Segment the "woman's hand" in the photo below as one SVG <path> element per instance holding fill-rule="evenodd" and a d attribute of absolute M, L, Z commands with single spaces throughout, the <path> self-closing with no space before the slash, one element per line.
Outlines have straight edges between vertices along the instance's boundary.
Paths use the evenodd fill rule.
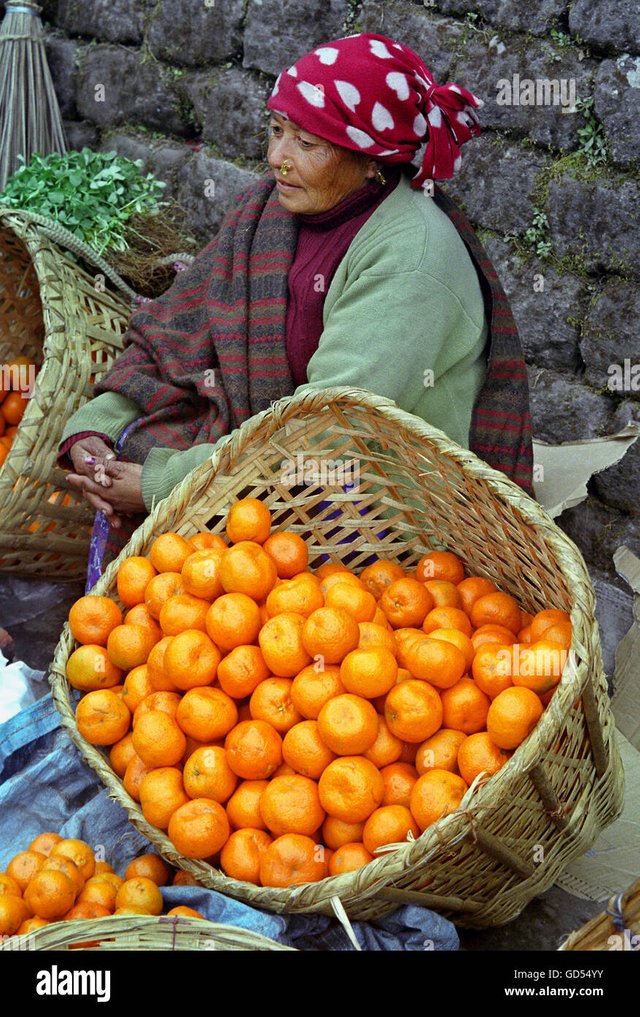
<path fill-rule="evenodd" d="M 109 459 L 114 459 L 115 456 L 111 449 L 101 438 L 91 436 L 74 443 L 67 453 L 73 464 L 75 474 L 93 478 L 96 466 L 103 463 Z"/>
<path fill-rule="evenodd" d="M 146 508 L 142 496 L 141 483 L 142 465 L 108 460 L 92 467 L 93 476 L 89 477 L 77 474 L 68 474 L 67 479 L 71 486 L 82 492 L 84 496 L 95 509 L 104 513 L 113 529 L 121 526 L 121 516 L 146 512 Z"/>

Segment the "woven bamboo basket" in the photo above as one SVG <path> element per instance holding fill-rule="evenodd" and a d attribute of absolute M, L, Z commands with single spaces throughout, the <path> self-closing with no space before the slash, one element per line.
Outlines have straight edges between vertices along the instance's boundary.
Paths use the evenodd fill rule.
<path fill-rule="evenodd" d="M 328 558 L 358 571 L 377 556 L 395 559 L 408 568 L 433 547 L 448 547 L 462 556 L 470 572 L 486 576 L 504 590 L 518 590 L 521 606 L 532 613 L 550 605 L 568 610 L 573 622 L 573 647 L 560 684 L 535 730 L 494 777 L 469 793 L 457 811 L 427 829 L 415 842 L 402 845 L 356 872 L 291 889 L 261 888 L 231 879 L 207 863 L 182 859 L 164 834 L 148 824 L 111 769 L 105 754 L 89 745 L 77 732 L 71 691 L 65 676 L 66 660 L 76 646 L 66 626 L 56 651 L 50 675 L 54 699 L 73 740 L 137 827 L 169 861 L 189 871 L 204 885 L 274 912 L 315 911 L 330 914 L 341 908 L 353 919 L 374 919 L 406 902 L 433 908 L 463 926 L 478 927 L 502 924 L 516 917 L 531 899 L 551 886 L 565 865 L 588 849 L 598 834 L 622 810 L 622 767 L 612 737 L 613 728 L 595 618 L 593 589 L 578 549 L 520 488 L 429 425 L 366 391 L 340 388 L 282 400 L 218 443 L 212 460 L 191 473 L 147 518 L 92 592 L 115 596 L 117 567 L 125 555 L 145 555 L 158 533 L 173 530 L 188 536 L 205 529 L 223 533 L 227 509 L 238 496 L 262 497 L 273 514 L 274 528 L 298 532 L 308 544 L 312 566 Z M 344 488 L 358 473 L 358 487 Z"/>
<path fill-rule="evenodd" d="M 9 951 L 33 950 L 42 951 L 59 951 L 71 949 L 121 951 L 159 950 L 166 951 L 200 950 L 221 951 L 272 951 L 295 950 L 258 933 L 238 927 L 185 916 L 164 916 L 124 915 L 106 917 L 98 919 L 55 922 L 26 935 L 7 938 L 0 944 L 0 950 Z"/>
<path fill-rule="evenodd" d="M 56 466 L 56 456 L 65 420 L 92 395 L 93 386 L 123 348 L 122 337 L 130 311 L 130 303 L 106 282 L 104 272 L 92 277 L 47 237 L 37 218 L 25 212 L 0 207 L 0 364 L 4 369 L 12 358 L 23 354 L 36 360 L 38 371 L 32 393 L 7 459 L 0 469 L 0 571 L 29 575 L 52 575 L 62 578 L 82 577 L 85 572 L 93 513 L 85 501 L 64 484 L 64 472 Z"/>
<path fill-rule="evenodd" d="M 634 882 L 625 892 L 611 898 L 606 909 L 578 930 L 573 931 L 559 949 L 563 951 L 640 951 L 640 879 Z"/>

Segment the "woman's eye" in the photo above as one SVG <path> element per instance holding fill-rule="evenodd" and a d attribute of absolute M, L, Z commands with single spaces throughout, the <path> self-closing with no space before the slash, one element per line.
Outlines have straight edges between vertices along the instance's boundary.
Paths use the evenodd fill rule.
<path fill-rule="evenodd" d="M 269 128 L 271 136 L 275 137 L 279 137 L 282 133 L 282 128 L 275 124 L 271 124 Z"/>
<path fill-rule="evenodd" d="M 302 138 L 298 138 L 298 142 L 301 148 L 306 149 L 304 150 L 309 150 L 315 147 L 314 143 L 306 140 Z"/>

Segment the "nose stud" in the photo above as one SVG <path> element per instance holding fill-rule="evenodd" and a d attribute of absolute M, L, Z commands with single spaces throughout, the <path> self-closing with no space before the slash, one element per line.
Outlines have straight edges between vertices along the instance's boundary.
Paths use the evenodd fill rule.
<path fill-rule="evenodd" d="M 292 167 L 292 165 L 289 161 L 285 160 L 281 165 L 279 169 L 280 174 L 285 178 L 289 171 Z"/>

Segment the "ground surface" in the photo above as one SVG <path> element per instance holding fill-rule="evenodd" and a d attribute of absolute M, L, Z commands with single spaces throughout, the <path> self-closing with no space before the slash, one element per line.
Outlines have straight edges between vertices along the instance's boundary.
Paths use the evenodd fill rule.
<path fill-rule="evenodd" d="M 53 656 L 60 632 L 73 601 L 84 592 L 81 583 L 46 583 L 34 580 L 9 578 L 0 576 L 0 625 L 9 631 L 15 642 L 15 659 L 23 660 L 34 669 L 46 670 Z M 463 950 L 519 950 L 526 951 L 555 950 L 569 933 L 579 928 L 592 917 L 603 909 L 603 905 L 573 897 L 557 887 L 553 887 L 530 904 L 517 919 L 502 927 L 480 930 L 458 929 Z"/>

